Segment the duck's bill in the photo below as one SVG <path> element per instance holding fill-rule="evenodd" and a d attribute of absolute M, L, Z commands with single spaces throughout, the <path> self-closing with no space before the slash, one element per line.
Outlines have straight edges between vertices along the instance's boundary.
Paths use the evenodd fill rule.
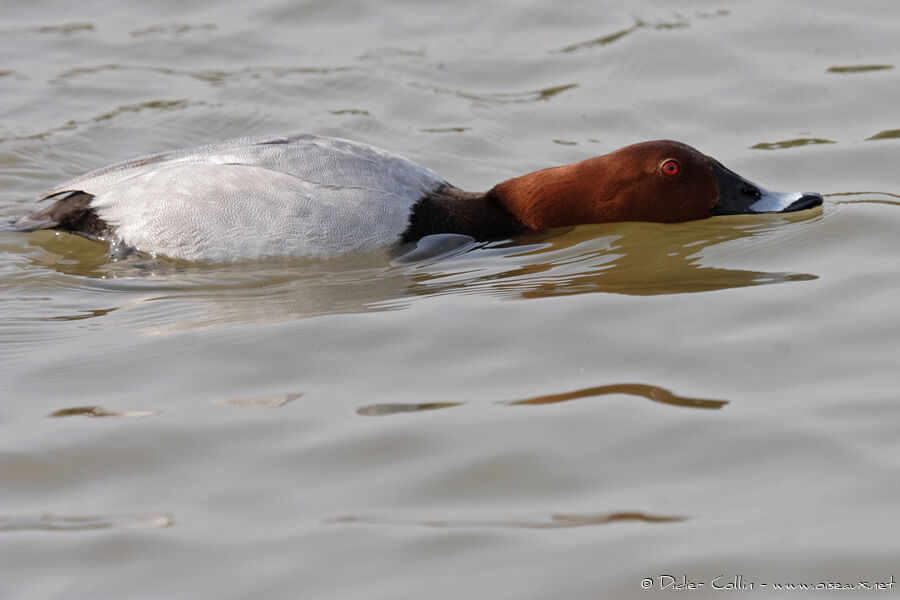
<path fill-rule="evenodd" d="M 821 194 L 811 192 L 801 193 L 797 192 L 783 193 L 768 191 L 748 181 L 716 162 L 713 167 L 719 190 L 719 196 L 717 204 L 712 209 L 713 215 L 771 213 L 783 213 L 804 210 L 822 205 L 823 201 Z"/>

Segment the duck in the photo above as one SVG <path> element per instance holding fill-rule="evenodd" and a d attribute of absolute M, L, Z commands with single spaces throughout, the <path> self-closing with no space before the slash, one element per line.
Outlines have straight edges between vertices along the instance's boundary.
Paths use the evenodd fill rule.
<path fill-rule="evenodd" d="M 820 193 L 776 193 L 755 185 L 689 145 L 671 139 L 642 142 L 575 163 L 543 169 L 503 181 L 486 192 L 469 192 L 454 186 L 432 171 L 404 157 L 370 145 L 344 139 L 302 133 L 285 135 L 249 137 L 149 155 L 92 171 L 58 185 L 37 198 L 52 204 L 12 222 L 8 229 L 25 232 L 50 229 L 78 234 L 110 245 L 110 258 L 117 259 L 135 251 L 179 260 L 217 262 L 279 257 L 328 257 L 383 248 L 400 248 L 434 234 L 456 234 L 482 241 L 509 239 L 526 232 L 588 224 L 635 221 L 678 223 L 723 215 L 796 212 L 822 205 Z"/>

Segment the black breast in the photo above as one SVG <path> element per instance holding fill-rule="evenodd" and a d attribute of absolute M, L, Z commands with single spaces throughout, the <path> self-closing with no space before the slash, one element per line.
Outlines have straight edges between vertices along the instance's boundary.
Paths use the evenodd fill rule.
<path fill-rule="evenodd" d="M 401 239 L 401 243 L 413 242 L 425 236 L 443 233 L 463 234 L 482 241 L 507 238 L 530 229 L 501 207 L 494 197 L 489 193 L 475 193 L 467 192 L 451 186 L 444 186 L 424 197 L 413 206 L 409 224 Z"/>

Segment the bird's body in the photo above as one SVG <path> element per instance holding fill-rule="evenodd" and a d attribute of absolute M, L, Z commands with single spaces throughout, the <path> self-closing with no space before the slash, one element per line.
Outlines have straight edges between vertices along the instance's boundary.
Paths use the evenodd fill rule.
<path fill-rule="evenodd" d="M 702 218 L 721 212 L 763 212 L 752 207 L 766 205 L 766 212 L 804 209 L 822 203 L 818 194 L 771 194 L 738 177 L 714 160 L 683 144 L 666 141 L 640 143 L 600 157 L 513 178 L 483 193 L 463 192 L 428 169 L 398 155 L 360 142 L 303 134 L 271 137 L 252 137 L 152 155 L 99 169 L 63 183 L 40 197 L 55 203 L 15 222 L 13 228 L 24 231 L 55 228 L 110 241 L 114 246 L 193 261 L 226 261 L 278 256 L 331 256 L 401 244 L 433 233 L 459 233 L 480 239 L 506 237 L 525 231 L 574 224 L 634 220 L 673 222 Z"/>

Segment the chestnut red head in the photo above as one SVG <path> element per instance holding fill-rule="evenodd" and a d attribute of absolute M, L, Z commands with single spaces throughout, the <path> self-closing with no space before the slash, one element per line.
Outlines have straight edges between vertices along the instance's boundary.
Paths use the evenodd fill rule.
<path fill-rule="evenodd" d="M 592 223 L 627 221 L 678 222 L 700 219 L 720 214 L 793 211 L 820 205 L 823 199 L 817 194 L 779 194 L 768 192 L 728 170 L 717 161 L 680 142 L 662 140 L 631 145 L 606 155 L 565 166 L 542 170 L 503 182 L 491 191 L 507 210 L 532 229 Z"/>

